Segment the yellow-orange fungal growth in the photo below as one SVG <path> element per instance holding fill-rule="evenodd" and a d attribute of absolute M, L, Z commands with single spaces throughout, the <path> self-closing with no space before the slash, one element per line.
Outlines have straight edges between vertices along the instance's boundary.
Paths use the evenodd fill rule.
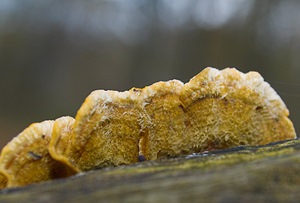
<path fill-rule="evenodd" d="M 72 131 L 75 120 L 74 118 L 67 116 L 59 118 L 54 121 L 53 129 L 51 139 L 48 148 L 50 154 L 53 159 L 62 163 L 64 167 L 64 170 L 61 170 L 62 174 L 61 175 L 62 177 L 65 176 L 73 175 L 79 172 L 80 170 L 75 166 L 66 158 L 65 154 L 68 147 L 71 143 L 70 137 L 71 138 L 70 134 Z"/>
<path fill-rule="evenodd" d="M 62 117 L 56 120 L 33 124 L 10 142 L 2 151 L 0 159 L 0 188 L 24 185 L 45 180 L 73 175 L 79 172 L 107 166 L 114 166 L 128 164 L 143 160 L 154 160 L 158 158 L 216 149 L 223 149 L 241 145 L 261 145 L 277 141 L 297 138 L 292 122 L 288 118 L 289 112 L 282 100 L 258 72 L 242 73 L 233 68 L 228 68 L 221 71 L 213 68 L 206 68 L 188 82 L 184 84 L 176 79 L 165 82 L 158 82 L 144 88 L 134 88 L 124 92 L 97 90 L 90 94 L 80 108 L 75 118 L 67 117 Z"/>
<path fill-rule="evenodd" d="M 228 68 L 221 71 L 211 68 L 207 68 L 200 73 L 184 85 L 180 97 L 182 103 L 190 120 L 191 124 L 187 131 L 190 142 L 196 144 L 197 151 L 201 151 L 211 149 L 221 149 L 241 145 L 262 145 L 271 142 L 287 139 L 292 139 L 296 137 L 295 131 L 292 123 L 288 118 L 289 113 L 284 103 L 277 94 L 263 78 L 256 72 L 251 72 L 244 74 L 233 68 Z"/>
<path fill-rule="evenodd" d="M 0 160 L 0 188 L 21 186 L 42 181 L 49 180 L 62 177 L 66 177 L 77 173 L 65 164 L 55 160 L 57 156 L 50 155 L 48 148 L 53 130 L 57 130 L 54 125 L 63 119 L 57 119 L 58 121 L 47 121 L 32 124 L 5 146 L 2 150 Z M 61 145 L 57 145 L 56 152 L 58 150 Z M 66 143 L 61 138 L 62 144 Z M 67 131 L 60 127 L 61 131 Z"/>
<path fill-rule="evenodd" d="M 0 189 L 2 189 L 6 187 L 7 185 L 7 177 L 3 174 L 0 172 Z"/>
<path fill-rule="evenodd" d="M 158 82 L 146 87 L 141 90 L 140 99 L 140 108 L 142 112 L 141 116 L 144 121 L 141 125 L 140 150 L 140 154 L 144 156 L 147 160 L 153 160 L 162 157 L 179 155 L 185 150 L 186 153 L 190 151 L 185 144 L 184 140 L 187 135 L 185 131 L 187 118 L 183 108 L 179 99 L 180 92 L 184 84 L 177 80 L 173 80 L 166 82 Z"/>
<path fill-rule="evenodd" d="M 22 132 L 4 147 L 1 153 L 0 162 L 0 171 L 3 176 L 7 178 L 7 187 L 20 186 L 40 181 L 45 180 L 51 179 L 53 175 L 50 169 L 54 167 L 55 161 L 51 157 L 48 152 L 47 146 L 50 140 L 51 135 L 53 126 L 53 121 L 45 121 L 41 123 L 36 123 L 32 124 Z"/>
<path fill-rule="evenodd" d="M 81 170 L 89 170 L 93 168 L 97 168 L 109 165 L 114 165 L 129 164 L 138 161 L 138 146 L 140 131 L 140 112 L 136 97 L 138 96 L 139 92 L 134 90 L 123 92 L 98 90 L 91 93 L 87 98 L 79 110 L 76 116 L 74 126 L 71 135 L 71 143 L 66 152 L 65 155 L 69 160 L 72 163 Z"/>

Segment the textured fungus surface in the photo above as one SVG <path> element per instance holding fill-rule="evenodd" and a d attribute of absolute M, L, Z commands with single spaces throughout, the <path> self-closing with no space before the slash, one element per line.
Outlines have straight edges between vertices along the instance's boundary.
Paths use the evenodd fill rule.
<path fill-rule="evenodd" d="M 97 90 L 91 93 L 87 98 L 79 110 L 75 121 L 73 130 L 71 134 L 71 143 L 65 155 L 77 167 L 81 170 L 87 170 L 101 166 L 127 164 L 139 161 L 138 160 L 138 150 L 139 134 L 140 130 L 139 125 L 139 114 L 136 96 L 137 92 L 133 91 L 122 92 Z"/>
<path fill-rule="evenodd" d="M 31 183 L 51 179 L 52 177 L 52 169 L 55 162 L 48 153 L 47 146 L 50 140 L 50 137 L 52 133 L 53 123 L 52 121 L 45 121 L 41 123 L 37 123 L 33 124 L 22 132 L 8 144 L 4 147 L 1 153 L 0 162 L 0 171 L 5 178 L 7 178 L 6 182 L 8 187 L 25 185 Z"/>
<path fill-rule="evenodd" d="M 44 122 L 32 124 L 22 132 L 2 149 L 0 160 L 0 188 L 9 187 L 13 187 L 26 185 L 32 183 L 68 176 L 76 173 L 69 171 L 65 164 L 55 160 L 56 157 L 50 156 L 48 148 L 53 130 L 54 121 L 44 121 Z"/>
<path fill-rule="evenodd" d="M 209 150 L 224 149 L 244 145 L 262 145 L 272 142 L 296 138 L 294 127 L 288 117 L 289 113 L 283 101 L 264 79 L 256 72 L 242 73 L 233 68 L 228 68 L 221 71 L 213 68 L 206 68 L 188 82 L 184 84 L 176 79 L 165 82 L 158 82 L 144 88 L 134 88 L 124 92 L 97 90 L 90 94 L 80 108 L 75 118 L 69 117 L 62 117 L 55 120 L 33 124 L 17 136 L 2 150 L 0 160 L 0 187 L 14 187 L 51 179 L 70 176 L 79 172 L 109 166 L 125 165 L 144 160 L 153 160 Z"/>
<path fill-rule="evenodd" d="M 142 117 L 144 121 L 141 126 L 142 132 L 140 139 L 142 143 L 140 147 L 141 153 L 148 160 L 154 160 L 161 157 L 178 155 L 182 152 L 189 149 L 185 144 L 184 140 L 185 138 L 185 126 L 186 116 L 179 99 L 180 92 L 183 86 L 183 83 L 177 80 L 173 80 L 166 82 L 158 82 L 141 90 L 141 96 L 140 100 L 142 112 L 143 112 Z"/>
<path fill-rule="evenodd" d="M 293 125 L 287 117 L 289 113 L 284 103 L 277 94 L 263 78 L 257 72 L 251 72 L 244 74 L 234 69 L 224 69 L 222 72 L 211 68 L 207 68 L 184 85 L 180 95 L 180 99 L 187 113 L 191 125 L 187 130 L 188 137 L 192 139 L 190 143 L 194 142 L 199 151 L 210 149 L 221 149 L 234 146 L 243 145 L 260 145 L 275 141 L 294 138 L 295 136 Z"/>
<path fill-rule="evenodd" d="M 70 134 L 74 124 L 75 120 L 74 118 L 66 116 L 67 117 L 62 117 L 55 120 L 54 122 L 52 134 L 50 142 L 48 146 L 49 154 L 50 154 L 52 158 L 61 163 L 62 167 L 60 170 L 61 177 L 73 175 L 79 172 L 79 170 L 67 159 L 66 158 L 65 154 L 71 142 L 70 138 L 71 140 Z"/>

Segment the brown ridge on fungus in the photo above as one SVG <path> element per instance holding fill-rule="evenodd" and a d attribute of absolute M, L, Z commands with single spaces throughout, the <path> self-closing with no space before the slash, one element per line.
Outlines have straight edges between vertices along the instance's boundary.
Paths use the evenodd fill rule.
<path fill-rule="evenodd" d="M 67 116 L 59 118 L 54 121 L 53 129 L 51 139 L 48 148 L 50 154 L 52 158 L 61 163 L 64 167 L 63 171 L 61 168 L 61 177 L 66 177 L 78 173 L 80 170 L 70 162 L 69 161 L 64 154 L 66 153 L 67 148 L 71 143 L 70 137 L 71 138 L 70 134 L 72 131 L 73 125 L 75 121 L 75 119 L 71 117 Z"/>
<path fill-rule="evenodd" d="M 158 158 L 216 149 L 223 149 L 243 145 L 262 145 L 272 142 L 297 138 L 292 122 L 288 118 L 289 112 L 282 100 L 258 72 L 242 73 L 233 68 L 227 68 L 221 71 L 213 68 L 206 68 L 188 82 L 184 84 L 176 79 L 165 82 L 158 82 L 144 88 L 133 88 L 125 92 L 97 90 L 91 93 L 86 99 L 78 111 L 75 119 L 71 117 L 62 117 L 55 120 L 32 124 L 3 148 L 0 158 L 0 188 L 20 186 L 36 182 L 73 175 L 79 172 L 109 166 L 123 165 L 146 160 L 154 160 Z"/>
<path fill-rule="evenodd" d="M 2 189 L 6 187 L 7 187 L 7 178 L 4 174 L 3 175 L 1 171 L 0 174 L 0 189 Z"/>

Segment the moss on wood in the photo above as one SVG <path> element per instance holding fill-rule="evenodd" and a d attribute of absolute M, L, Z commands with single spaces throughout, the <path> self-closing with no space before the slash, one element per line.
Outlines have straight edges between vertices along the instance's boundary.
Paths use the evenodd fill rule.
<path fill-rule="evenodd" d="M 240 147 L 186 156 L 139 163 L 127 166 L 121 166 L 113 168 L 105 168 L 88 172 L 69 178 L 45 182 L 46 183 L 35 184 L 20 188 L 2 190 L 0 196 L 0 202 L 59 202 L 63 201 L 74 202 L 168 202 L 210 202 L 242 202 L 246 201 L 261 202 L 269 201 L 276 202 L 296 202 L 300 197 L 299 189 L 300 179 L 300 140 L 292 140 L 283 142 L 273 143 L 265 146 L 257 147 Z"/>

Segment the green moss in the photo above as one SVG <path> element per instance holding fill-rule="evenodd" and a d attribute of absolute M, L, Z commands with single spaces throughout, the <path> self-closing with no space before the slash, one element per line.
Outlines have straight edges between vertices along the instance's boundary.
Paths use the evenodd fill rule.
<path fill-rule="evenodd" d="M 206 169 L 212 167 L 226 167 L 234 164 L 252 161 L 271 157 L 276 158 L 289 154 L 293 153 L 295 151 L 293 147 L 285 147 L 289 144 L 279 145 L 261 148 L 253 147 L 248 147 L 248 149 L 235 152 L 221 154 L 217 154 L 217 155 L 212 152 L 207 156 L 199 154 L 199 156 L 191 159 L 188 159 L 184 157 L 180 157 L 172 160 L 162 160 L 155 162 L 144 164 L 137 164 L 129 166 L 118 167 L 111 170 L 106 171 L 102 172 L 106 175 L 127 175 L 149 173 L 153 173 L 162 171 L 187 170 L 195 169 L 199 170 Z M 291 144 L 295 142 L 291 142 Z"/>

